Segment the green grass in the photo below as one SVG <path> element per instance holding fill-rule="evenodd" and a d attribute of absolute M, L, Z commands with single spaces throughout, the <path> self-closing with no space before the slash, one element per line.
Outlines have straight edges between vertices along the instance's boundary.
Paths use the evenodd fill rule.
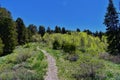
<path fill-rule="evenodd" d="M 43 78 L 46 73 L 47 69 L 46 70 L 47 66 L 47 62 L 44 55 L 41 51 L 37 49 L 38 44 L 34 43 L 29 43 L 31 44 L 27 44 L 23 46 L 19 46 L 15 49 L 13 53 L 4 57 L 0 57 L 0 79 L 5 80 L 15 80 L 13 79 L 17 80 L 15 79 L 19 80 L 17 79 L 22 80 L 44 80 Z"/>
<path fill-rule="evenodd" d="M 78 80 L 76 79 L 75 79 L 73 75 L 76 74 L 84 74 L 86 70 L 87 73 L 91 67 L 89 66 L 93 65 L 93 66 L 96 71 L 96 75 L 97 75 L 101 78 L 97 79 L 94 80 L 120 80 L 120 76 L 119 78 L 120 72 L 120 64 L 116 64 L 102 59 L 100 59 L 98 55 L 94 56 L 96 55 L 92 56 L 94 55 L 86 53 L 81 53 L 83 52 L 77 51 L 77 52 L 79 56 L 79 59 L 75 62 L 70 62 L 70 61 L 65 59 L 66 55 L 62 50 L 54 50 L 50 48 L 46 47 L 42 48 L 46 50 L 56 59 L 58 70 L 58 75 L 60 80 Z M 85 67 L 80 67 L 84 62 L 87 66 Z M 92 80 L 90 79 L 86 78 L 88 79 L 78 79 L 81 80 Z M 101 68 L 96 68 L 99 67 Z"/>
<path fill-rule="evenodd" d="M 78 64 L 72 63 L 71 63 L 67 60 L 65 60 L 63 55 L 62 52 L 63 51 L 48 49 L 50 48 L 45 48 L 43 49 L 47 50 L 47 52 L 51 54 L 56 60 L 56 64 L 58 68 L 58 76 L 60 80 L 75 80 L 71 75 L 70 73 L 73 72 L 74 68 L 73 66 Z M 69 66 L 69 67 L 68 68 L 68 66 Z"/>

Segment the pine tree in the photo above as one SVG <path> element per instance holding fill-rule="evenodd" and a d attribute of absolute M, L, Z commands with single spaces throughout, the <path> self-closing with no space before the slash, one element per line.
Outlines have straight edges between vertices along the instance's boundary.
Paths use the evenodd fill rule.
<path fill-rule="evenodd" d="M 46 32 L 50 34 L 51 34 L 51 30 L 50 27 L 48 27 Z"/>
<path fill-rule="evenodd" d="M 54 32 L 57 33 L 61 33 L 61 29 L 58 25 L 57 27 L 56 25 L 55 30 Z"/>
<path fill-rule="evenodd" d="M 31 42 L 32 40 L 33 33 L 32 33 L 30 29 L 27 28 L 27 32 L 28 36 L 27 34 L 28 40 L 28 42 Z M 37 33 L 34 34 L 35 36 L 36 34 Z"/>
<path fill-rule="evenodd" d="M 5 17 L 4 17 L 0 19 L 0 36 L 2 40 L 4 45 L 5 45 L 4 48 L 4 54 L 2 55 L 5 55 L 12 52 L 17 44 L 17 36 L 15 23 L 12 19 Z"/>
<path fill-rule="evenodd" d="M 80 32 L 80 29 L 78 28 L 75 30 L 78 32 Z"/>
<path fill-rule="evenodd" d="M 62 32 L 61 30 L 62 34 L 64 34 L 66 33 L 65 27 L 62 27 Z"/>
<path fill-rule="evenodd" d="M 107 30 L 106 34 L 107 36 L 107 40 L 109 45 L 108 46 L 108 52 L 113 55 L 119 55 L 120 53 L 119 44 L 120 46 L 120 40 L 119 42 L 120 36 L 118 35 L 119 33 L 119 23 L 118 14 L 115 8 L 112 0 L 109 0 L 109 4 L 107 10 L 107 12 L 105 16 L 104 23 L 107 28 L 106 30 Z"/>
<path fill-rule="evenodd" d="M 0 7 L 0 18 L 6 17 L 7 18 L 12 18 L 10 11 L 9 12 L 6 8 Z"/>
<path fill-rule="evenodd" d="M 31 32 L 33 36 L 34 35 L 37 33 L 37 26 L 33 24 L 30 24 L 28 27 L 28 28 Z"/>
<path fill-rule="evenodd" d="M 45 27 L 43 26 L 39 26 L 39 32 L 37 33 L 41 34 L 42 38 L 44 36 L 45 32 Z"/>
<path fill-rule="evenodd" d="M 17 18 L 16 23 L 18 36 L 18 43 L 21 45 L 26 44 L 24 43 L 28 42 L 28 35 L 27 30 L 22 19 L 21 18 Z"/>

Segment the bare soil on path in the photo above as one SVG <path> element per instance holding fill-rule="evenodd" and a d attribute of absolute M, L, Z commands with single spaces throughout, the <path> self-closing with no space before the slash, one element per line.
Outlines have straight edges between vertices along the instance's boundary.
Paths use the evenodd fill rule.
<path fill-rule="evenodd" d="M 48 53 L 44 50 L 40 50 L 43 52 L 47 59 L 48 65 L 48 70 L 44 80 L 59 80 L 57 75 L 57 71 L 56 60 Z"/>

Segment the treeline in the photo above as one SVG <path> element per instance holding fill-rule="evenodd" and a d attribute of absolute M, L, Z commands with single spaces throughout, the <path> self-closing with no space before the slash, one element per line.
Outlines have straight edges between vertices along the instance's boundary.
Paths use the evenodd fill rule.
<path fill-rule="evenodd" d="M 44 26 L 39 26 L 39 28 L 38 33 L 42 35 L 40 36 L 44 36 L 45 33 L 54 34 L 52 33 L 56 33 L 67 34 L 65 33 L 70 34 L 72 32 L 85 32 L 89 35 L 96 37 L 99 37 L 101 39 L 104 34 L 105 36 L 105 32 L 99 31 L 93 32 L 88 29 L 86 29 L 82 31 L 78 28 L 77 27 L 76 31 L 73 31 L 65 29 L 65 27 L 62 27 L 62 28 L 59 26 L 55 26 L 55 29 L 53 30 L 49 27 L 48 26 L 46 30 Z M 33 33 L 37 33 L 37 28 L 38 27 L 34 26 L 30 29 Z M 28 29 L 30 27 L 29 25 Z M 35 32 L 34 30 L 35 28 Z M 33 30 L 32 31 L 32 29 L 33 29 Z"/>
<path fill-rule="evenodd" d="M 32 24 L 31 23 L 28 27 L 26 26 L 25 26 L 24 22 L 21 18 L 17 18 L 15 22 L 14 19 L 13 21 L 10 11 L 9 12 L 6 8 L 0 7 L 0 56 L 6 55 L 13 52 L 13 51 L 15 47 L 15 46 L 20 45 L 24 45 L 26 43 L 34 41 L 32 38 L 33 35 L 40 34 L 41 36 L 42 37 L 43 37 L 45 33 L 53 34 L 54 33 L 59 33 L 64 34 L 68 33 L 66 34 L 71 34 L 71 32 L 80 32 L 82 31 L 78 28 L 77 27 L 76 31 L 73 31 L 65 29 L 65 27 L 62 27 L 62 28 L 58 26 L 55 26 L 55 28 L 53 31 L 49 26 L 46 30 L 45 27 L 41 25 L 42 26 L 37 27 L 36 25 Z M 89 30 L 85 30 L 82 32 L 86 32 L 89 36 L 90 35 L 101 38 L 104 33 L 102 32 L 97 32 L 93 33 L 93 32 Z"/>

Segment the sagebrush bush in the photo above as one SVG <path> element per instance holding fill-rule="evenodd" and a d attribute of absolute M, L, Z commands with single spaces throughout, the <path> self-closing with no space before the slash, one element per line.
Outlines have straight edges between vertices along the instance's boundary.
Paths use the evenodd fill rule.
<path fill-rule="evenodd" d="M 114 56 L 107 53 L 103 53 L 99 55 L 100 58 L 106 60 L 110 61 L 117 64 L 120 64 L 120 55 Z"/>
<path fill-rule="evenodd" d="M 72 75 L 77 79 L 75 80 L 104 80 L 105 78 L 101 73 L 103 72 L 99 72 L 103 69 L 104 65 L 102 62 L 102 61 L 97 60 L 93 58 L 92 60 L 92 58 L 88 56 L 84 56 L 84 58 L 80 64 L 80 68 L 75 70 L 77 71 L 77 73 Z"/>
<path fill-rule="evenodd" d="M 0 58 L 0 80 L 44 80 L 44 76 L 46 72 L 47 64 L 46 60 L 45 59 L 44 54 L 39 50 L 38 49 L 34 50 L 37 46 L 38 48 L 38 44 L 31 43 L 29 44 L 28 45 L 31 46 L 26 48 L 27 45 L 22 46 L 19 47 L 14 50 L 14 53 L 11 54 L 2 58 Z"/>
<path fill-rule="evenodd" d="M 16 56 L 16 62 L 19 63 L 24 62 L 33 55 L 30 54 L 28 53 L 22 53 Z"/>

